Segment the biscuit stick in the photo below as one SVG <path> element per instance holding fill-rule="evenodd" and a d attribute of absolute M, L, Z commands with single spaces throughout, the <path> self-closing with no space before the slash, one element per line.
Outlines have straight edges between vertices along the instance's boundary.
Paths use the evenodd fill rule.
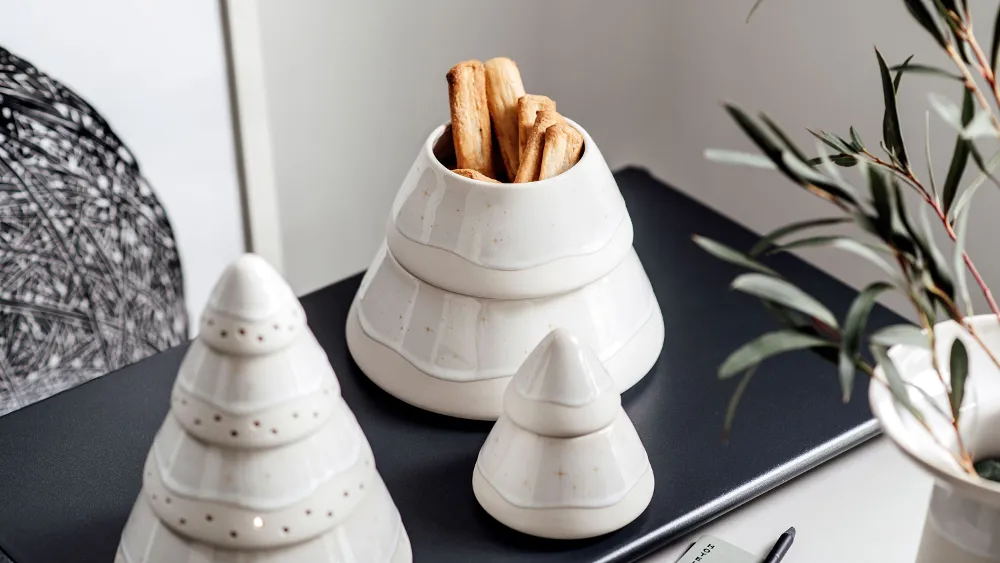
<path fill-rule="evenodd" d="M 518 171 L 519 163 L 518 99 L 526 94 L 516 64 L 509 58 L 500 57 L 487 60 L 485 66 L 487 102 L 508 177 L 514 177 Z"/>
<path fill-rule="evenodd" d="M 473 60 L 459 63 L 448 72 L 447 77 L 449 92 L 452 127 L 457 164 L 459 168 L 472 169 L 493 178 L 491 126 L 486 96 L 485 68 L 480 61 Z"/>
<path fill-rule="evenodd" d="M 531 182 L 539 179 L 540 166 L 542 159 L 546 130 L 558 123 L 560 117 L 555 111 L 543 110 L 538 112 L 534 126 L 529 134 L 524 153 L 517 175 L 514 182 L 519 183 Z"/>
<path fill-rule="evenodd" d="M 579 160 L 583 144 L 581 134 L 567 123 L 562 122 L 548 128 L 545 133 L 544 147 L 539 174 L 539 181 L 558 175 L 567 170 Z"/>
<path fill-rule="evenodd" d="M 456 169 L 452 171 L 455 172 L 454 173 L 467 178 L 491 183 L 501 183 L 493 178 L 490 178 L 474 170 L 468 169 Z"/>
<path fill-rule="evenodd" d="M 556 111 L 556 103 L 549 97 L 542 95 L 534 95 L 528 94 L 518 99 L 518 114 L 519 154 L 523 159 L 523 154 L 527 141 L 536 119 L 537 111 L 544 110 Z"/>

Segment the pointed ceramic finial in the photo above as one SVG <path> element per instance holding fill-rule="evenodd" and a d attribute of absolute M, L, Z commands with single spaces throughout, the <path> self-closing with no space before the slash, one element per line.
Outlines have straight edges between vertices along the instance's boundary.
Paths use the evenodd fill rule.
<path fill-rule="evenodd" d="M 591 351 L 565 330 L 551 332 L 528 357 L 505 392 L 504 410 L 480 451 L 473 476 L 473 491 L 482 507 L 501 523 L 527 534 L 556 539 L 577 539 L 597 536 L 619 529 L 638 517 L 651 501 L 655 481 L 644 446 L 623 408 L 608 374 Z"/>
<path fill-rule="evenodd" d="M 504 401 L 505 412 L 517 424 L 540 435 L 562 437 L 577 436 L 598 430 L 612 423 L 618 415 L 620 400 L 614 381 L 596 355 L 566 329 L 556 329 L 543 339 L 527 358 L 513 378 L 505 394 Z"/>
<path fill-rule="evenodd" d="M 286 346 L 305 326 L 305 317 L 300 305 L 292 290 L 280 275 L 262 258 L 253 254 L 245 254 L 226 269 L 213 289 L 201 320 L 200 335 L 207 344 L 220 351 L 240 355 L 252 355 L 272 352 Z"/>

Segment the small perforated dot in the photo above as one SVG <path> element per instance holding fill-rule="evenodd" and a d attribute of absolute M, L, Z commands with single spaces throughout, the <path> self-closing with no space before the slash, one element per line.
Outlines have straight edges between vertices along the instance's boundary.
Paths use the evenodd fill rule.
<path fill-rule="evenodd" d="M 231 538 L 235 538 L 234 539 L 238 537 L 238 533 L 234 530 L 231 530 L 229 534 Z"/>
<path fill-rule="evenodd" d="M 179 524 L 181 525 L 185 525 L 187 522 L 185 518 L 180 518 L 179 520 Z"/>
<path fill-rule="evenodd" d="M 236 437 L 238 437 L 238 431 L 236 430 L 231 430 L 230 435 L 235 438 Z"/>
<path fill-rule="evenodd" d="M 211 514 L 206 514 L 205 519 L 207 520 L 205 521 L 211 522 L 215 519 L 214 518 Z"/>
<path fill-rule="evenodd" d="M 228 336 L 228 331 L 223 330 L 221 331 L 220 332 L 220 337 L 225 338 Z"/>
<path fill-rule="evenodd" d="M 343 495 L 345 498 L 348 497 L 349 497 L 349 491 L 344 490 Z"/>
<path fill-rule="evenodd" d="M 165 499 L 165 503 L 167 504 L 171 504 L 172 503 L 172 499 L 170 497 L 166 497 Z"/>
<path fill-rule="evenodd" d="M 313 412 L 313 414 L 314 418 L 318 418 L 319 417 L 319 413 L 317 412 Z"/>
<path fill-rule="evenodd" d="M 195 426 L 196 425 L 201 425 L 201 419 L 199 418 L 195 418 L 193 422 Z"/>
<path fill-rule="evenodd" d="M 310 509 L 306 509 L 305 512 L 306 516 L 310 516 L 312 514 L 312 510 Z"/>
<path fill-rule="evenodd" d="M 286 526 L 282 528 L 283 533 L 287 534 L 290 533 L 290 528 Z"/>
<path fill-rule="evenodd" d="M 261 422 L 259 420 L 255 420 L 254 419 L 253 424 L 255 427 L 259 427 L 261 426 Z"/>
<path fill-rule="evenodd" d="M 278 429 L 272 427 L 271 432 L 273 435 L 277 435 L 278 433 Z"/>
<path fill-rule="evenodd" d="M 274 324 L 273 327 L 275 331 L 281 330 L 280 329 L 280 325 L 278 324 Z"/>
<path fill-rule="evenodd" d="M 360 483 L 359 486 L 359 490 L 364 490 L 364 483 Z"/>
<path fill-rule="evenodd" d="M 215 323 L 213 319 L 208 319 L 207 321 L 207 325 L 210 326 L 214 326 Z"/>
<path fill-rule="evenodd" d="M 295 412 L 292 414 L 293 418 L 299 418 L 299 414 L 296 412 Z"/>
<path fill-rule="evenodd" d="M 262 335 L 258 335 L 257 339 L 259 342 L 263 342 L 264 340 L 264 336 Z"/>
<path fill-rule="evenodd" d="M 244 335 L 246 334 L 246 330 L 244 328 L 240 328 L 238 332 L 239 332 L 240 335 Z"/>
<path fill-rule="evenodd" d="M 213 418 L 215 422 L 220 422 L 222 419 L 221 415 L 216 414 Z"/>
<path fill-rule="evenodd" d="M 332 511 L 328 511 L 326 516 L 332 518 L 334 516 L 334 512 Z"/>

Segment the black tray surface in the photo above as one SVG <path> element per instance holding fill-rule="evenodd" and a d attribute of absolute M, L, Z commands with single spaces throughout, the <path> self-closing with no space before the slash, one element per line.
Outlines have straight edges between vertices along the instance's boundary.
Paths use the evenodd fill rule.
<path fill-rule="evenodd" d="M 738 248 L 748 248 L 756 239 L 750 231 L 658 181 L 641 169 L 629 168 L 615 174 L 635 227 L 635 246 L 652 283 L 664 315 L 666 336 L 662 355 L 649 375 L 623 396 L 623 403 L 646 447 L 657 481 L 652 505 L 639 519 L 620 531 L 592 540 L 567 542 L 547 541 L 516 533 L 495 522 L 476 504 L 470 482 L 476 456 L 491 424 L 457 420 L 420 411 L 389 396 L 367 380 L 347 354 L 344 323 L 361 275 L 357 275 L 302 298 L 313 331 L 327 352 L 341 382 L 343 393 L 372 445 L 381 474 L 393 496 L 411 538 L 416 563 L 523 562 L 568 563 L 633 561 L 878 433 L 866 403 L 867 380 L 859 375 L 851 404 L 841 405 L 835 367 L 809 352 L 791 354 L 764 364 L 749 387 L 728 445 L 721 440 L 724 411 L 735 382 L 719 382 L 715 369 L 734 348 L 776 325 L 756 299 L 728 290 L 728 283 L 739 270 L 706 255 L 690 239 L 697 232 Z M 168 409 L 169 392 L 186 345 L 158 355 L 0 418 L 0 548 L 16 563 L 112 563 L 119 536 L 141 484 L 141 468 L 155 434 Z M 842 283 L 793 256 L 777 256 L 769 264 L 843 315 L 856 293 Z M 895 315 L 880 307 L 872 314 L 873 327 L 900 321 Z"/>

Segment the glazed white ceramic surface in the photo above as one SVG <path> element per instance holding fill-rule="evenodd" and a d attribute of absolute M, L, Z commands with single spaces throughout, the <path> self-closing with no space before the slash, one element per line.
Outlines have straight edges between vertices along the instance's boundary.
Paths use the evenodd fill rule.
<path fill-rule="evenodd" d="M 346 334 L 350 353 L 364 373 L 381 388 L 404 401 L 421 408 L 446 415 L 479 420 L 496 420 L 502 409 L 503 397 L 508 381 L 531 350 L 549 331 L 560 326 L 569 328 L 600 357 L 620 392 L 630 387 L 648 373 L 659 356 L 664 336 L 663 319 L 647 278 L 634 254 L 610 275 L 572 293 L 544 299 L 507 301 L 475 299 L 450 293 L 424 283 L 405 272 L 383 249 L 366 275 L 348 317 Z"/>
<path fill-rule="evenodd" d="M 345 521 L 328 532 L 311 540 L 273 549 L 261 550 L 229 549 L 192 541 L 176 533 L 159 519 L 149 507 L 146 494 L 141 494 L 126 525 L 115 563 L 341 563 L 353 561 L 371 563 L 412 563 L 412 554 L 409 539 L 386 489 L 380 479 Z M 263 519 L 263 525 L 255 531 L 263 534 L 272 523 Z M 326 518 L 326 513 L 315 513 L 316 518 Z"/>
<path fill-rule="evenodd" d="M 464 382 L 512 376 L 532 349 L 553 329 L 563 327 L 570 329 L 604 361 L 616 354 L 654 315 L 658 306 L 648 279 L 634 251 L 611 273 L 589 285 L 569 293 L 544 298 L 515 300 L 492 300 L 469 297 L 442 290 L 411 275 L 382 247 L 363 280 L 357 296 L 359 321 L 365 333 L 371 338 L 398 353 L 423 372 L 447 381 Z M 616 380 L 622 390 L 645 374 L 626 381 Z"/>
<path fill-rule="evenodd" d="M 576 538 L 602 534 L 623 526 L 638 516 L 650 502 L 654 483 L 647 454 L 635 429 L 620 403 L 620 397 L 609 382 L 610 377 L 593 354 L 567 331 L 558 329 L 543 340 L 515 376 L 508 388 L 503 412 L 480 451 L 473 476 L 474 492 L 484 509 L 504 524 L 529 534 L 555 538 Z M 566 416 L 565 409 L 571 409 L 580 416 Z M 512 406 L 520 410 L 515 416 Z"/>
<path fill-rule="evenodd" d="M 615 387 L 614 381 L 600 361 L 590 349 L 583 345 L 566 329 L 556 329 L 549 334 L 529 355 L 513 378 L 504 395 L 504 413 L 518 426 L 541 436 L 570 437 L 595 432 L 612 424 L 621 413 L 620 396 Z"/>
<path fill-rule="evenodd" d="M 144 469 L 142 491 L 123 535 L 118 558 L 123 562 L 276 563 L 371 561 L 375 563 L 408 562 L 413 558 L 399 516 L 374 465 L 371 450 L 357 421 L 341 397 L 339 384 L 327 357 L 308 327 L 300 306 L 288 286 L 263 260 L 248 254 L 229 266 L 216 286 L 202 319 L 202 330 L 184 358 L 171 398 L 171 409 L 155 439 Z"/>
<path fill-rule="evenodd" d="M 585 138 L 585 150 L 579 162 L 566 172 L 546 180 L 524 184 L 496 184 L 467 179 L 448 170 L 433 156 L 433 145 L 444 129 L 443 125 L 433 132 L 425 143 L 397 195 L 387 227 L 387 241 L 394 255 L 410 272 L 432 284 L 457 293 L 481 297 L 509 299 L 531 297 L 560 293 L 581 287 L 607 274 L 627 255 L 633 239 L 632 225 L 616 182 L 601 153 L 586 131 L 574 124 Z"/>
<path fill-rule="evenodd" d="M 917 563 L 976 563 L 1000 561 L 1000 505 L 1000 485 L 965 473 L 943 447 L 939 446 L 912 415 L 897 404 L 886 385 L 872 383 L 868 394 L 872 411 L 879 420 L 884 432 L 912 460 L 932 475 L 936 480 Z M 956 323 L 950 321 L 937 325 L 937 354 L 942 366 L 948 366 L 949 349 L 955 338 L 961 339 L 969 352 L 970 366 L 960 425 L 964 442 L 977 459 L 1000 456 L 1000 373 L 977 343 Z M 903 378 L 924 390 L 927 396 L 911 390 L 911 399 L 923 413 L 932 431 L 946 447 L 953 447 L 955 441 L 951 424 L 935 413 L 928 401 L 933 401 L 946 410 L 947 397 L 934 372 L 929 351 L 914 346 L 897 346 L 889 351 Z M 988 315 L 970 318 L 972 324 L 993 352 L 1000 350 L 1000 333 L 994 316 Z M 875 375 L 884 382 L 884 373 L 878 368 Z"/>

